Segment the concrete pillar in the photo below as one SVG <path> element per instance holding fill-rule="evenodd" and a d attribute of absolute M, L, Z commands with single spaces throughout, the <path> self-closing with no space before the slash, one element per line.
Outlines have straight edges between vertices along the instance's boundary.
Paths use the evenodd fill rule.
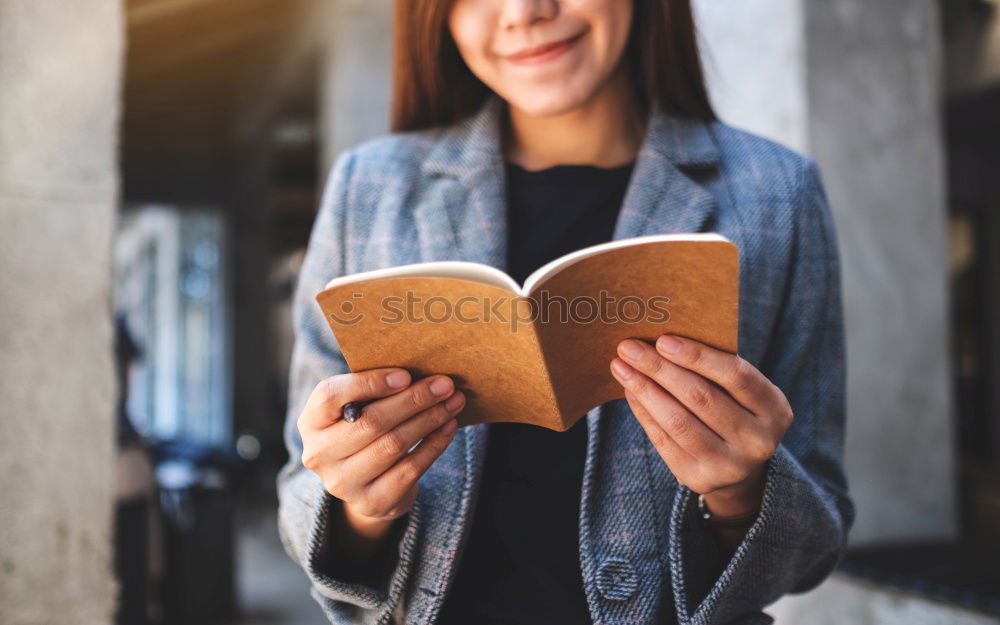
<path fill-rule="evenodd" d="M 728 123 L 780 141 L 789 147 L 801 152 L 809 150 L 809 134 L 805 43 L 803 34 L 804 8 L 803 0 L 693 0 L 697 27 L 700 31 L 702 63 L 710 88 L 713 105 Z"/>
<path fill-rule="evenodd" d="M 0 0 L 0 220 L 0 545 L 0 622 L 9 625 L 111 622 L 115 589 L 111 561 L 111 540 L 114 452 L 114 387 L 110 293 L 111 246 L 117 189 L 117 134 L 123 36 L 121 3 L 115 0 L 90 0 L 79 2 L 38 2 L 31 0 Z"/>
<path fill-rule="evenodd" d="M 845 262 L 850 396 L 847 457 L 851 486 L 860 508 L 853 543 L 953 537 L 957 532 L 955 435 L 952 409 L 945 181 L 939 77 L 942 45 L 936 4 L 933 0 L 864 2 L 810 0 L 807 13 L 809 92 L 812 112 L 811 137 L 816 157 L 831 179 L 831 200 L 836 212 Z"/>
<path fill-rule="evenodd" d="M 323 20 L 328 30 L 322 40 L 320 93 L 321 173 L 324 179 L 339 152 L 364 140 L 388 132 L 389 126 L 391 92 L 392 24 L 392 0 L 330 0 Z"/>
<path fill-rule="evenodd" d="M 711 71 L 710 88 L 722 119 L 779 141 L 818 160 L 839 233 L 848 346 L 848 420 L 845 463 L 859 514 L 851 537 L 853 544 L 952 537 L 956 532 L 955 458 L 951 394 L 943 151 L 939 110 L 939 69 L 941 49 L 936 2 L 926 0 L 695 0 L 696 14 Z"/>

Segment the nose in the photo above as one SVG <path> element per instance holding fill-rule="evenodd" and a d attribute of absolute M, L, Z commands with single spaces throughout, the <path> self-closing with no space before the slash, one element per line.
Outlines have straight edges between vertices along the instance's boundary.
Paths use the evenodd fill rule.
<path fill-rule="evenodd" d="M 500 17 L 500 24 L 502 28 L 507 29 L 522 26 L 529 26 L 539 21 L 550 19 L 556 16 L 559 10 L 559 0 L 502 0 L 502 5 Z"/>

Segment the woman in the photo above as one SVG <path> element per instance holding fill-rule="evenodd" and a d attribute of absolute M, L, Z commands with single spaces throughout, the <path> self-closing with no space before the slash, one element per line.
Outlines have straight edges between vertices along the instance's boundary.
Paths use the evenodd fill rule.
<path fill-rule="evenodd" d="M 715 120 L 703 84 L 687 0 L 402 0 L 397 3 L 394 133 L 346 152 L 337 160 L 324 194 L 298 287 L 291 397 L 285 432 L 290 458 L 279 477 L 281 539 L 313 581 L 312 593 L 333 623 L 766 623 L 762 608 L 783 594 L 813 588 L 837 565 L 853 515 L 841 464 L 844 400 L 844 353 L 835 232 L 813 161 Z M 466 397 L 446 375 L 414 379 L 402 368 L 350 373 L 313 298 L 336 275 L 419 261 L 458 259 L 492 264 L 520 279 L 549 259 L 592 243 L 645 234 L 701 230 L 720 231 L 741 247 L 740 357 L 683 338 L 663 336 L 654 344 L 625 340 L 608 368 L 627 396 L 594 409 L 566 434 L 509 423 L 455 427 Z M 341 418 L 345 403 L 369 400 L 357 422 Z"/>

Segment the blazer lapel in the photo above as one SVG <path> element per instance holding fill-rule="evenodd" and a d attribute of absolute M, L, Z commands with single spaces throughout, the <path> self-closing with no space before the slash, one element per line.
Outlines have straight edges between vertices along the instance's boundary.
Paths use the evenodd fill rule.
<path fill-rule="evenodd" d="M 714 169 L 720 160 L 718 150 L 703 121 L 676 117 L 664 113 L 658 106 L 653 112 L 614 231 L 614 240 L 642 235 L 700 231 L 717 206 L 714 194 L 691 178 L 689 173 L 699 170 Z"/>
<path fill-rule="evenodd" d="M 506 271 L 507 229 L 505 170 L 501 149 L 500 124 L 504 109 L 503 100 L 491 96 L 476 114 L 453 126 L 446 128 L 425 159 L 422 169 L 425 175 L 437 178 L 431 196 L 423 199 L 414 209 L 420 240 L 421 260 L 461 260 L 483 263 Z"/>
<path fill-rule="evenodd" d="M 500 147 L 500 124 L 504 109 L 503 100 L 495 96 L 488 98 L 479 112 L 460 123 L 445 129 L 423 163 L 423 173 L 439 178 L 433 196 L 420 202 L 415 208 L 422 260 L 464 260 L 483 263 L 505 270 L 507 261 L 507 227 L 505 169 Z M 700 231 L 717 206 L 714 195 L 691 177 L 692 173 L 714 169 L 719 161 L 719 152 L 704 122 L 665 114 L 658 106 L 653 110 L 613 234 L 614 239 L 651 234 Z"/>
<path fill-rule="evenodd" d="M 504 103 L 499 97 L 492 97 L 476 114 L 457 124 L 445 128 L 427 154 L 421 170 L 430 181 L 414 209 L 421 261 L 460 260 L 482 263 L 506 271 L 507 229 L 505 170 L 501 150 L 500 126 Z M 459 483 L 461 487 L 437 489 L 443 499 L 434 502 L 434 507 L 450 515 L 439 523 L 449 523 L 445 548 L 425 561 L 426 578 L 439 583 L 450 576 L 456 566 L 452 554 L 457 553 L 469 525 L 486 453 L 489 429 L 487 424 L 478 424 L 460 429 L 445 456 L 447 462 L 435 462 L 421 480 L 440 480 L 444 483 Z M 443 600 L 442 593 L 435 591 L 431 594 L 418 594 L 417 613 L 434 612 Z"/>

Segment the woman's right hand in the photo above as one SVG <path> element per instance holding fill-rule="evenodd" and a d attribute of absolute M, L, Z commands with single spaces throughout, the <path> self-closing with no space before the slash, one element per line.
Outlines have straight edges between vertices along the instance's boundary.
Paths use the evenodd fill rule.
<path fill-rule="evenodd" d="M 394 520 L 406 514 L 415 501 L 421 476 L 448 446 L 457 428 L 455 417 L 465 405 L 465 398 L 447 375 L 431 375 L 412 383 L 408 371 L 398 368 L 384 368 L 332 376 L 320 382 L 312 392 L 297 422 L 303 445 L 302 464 L 320 477 L 327 491 L 343 502 L 343 521 L 354 536 L 368 542 L 376 542 L 387 533 Z M 357 422 L 347 422 L 340 417 L 345 403 L 367 401 Z"/>

